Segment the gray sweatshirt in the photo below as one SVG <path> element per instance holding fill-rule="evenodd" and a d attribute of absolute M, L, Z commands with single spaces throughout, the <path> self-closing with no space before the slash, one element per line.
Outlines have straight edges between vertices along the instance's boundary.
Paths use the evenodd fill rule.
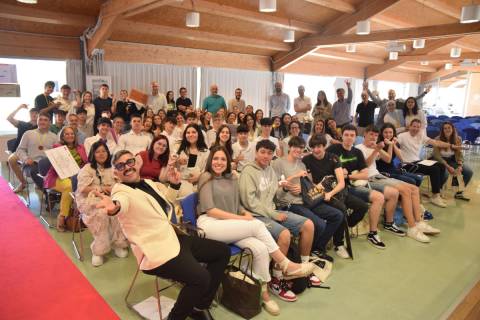
<path fill-rule="evenodd" d="M 255 162 L 246 164 L 239 179 L 240 200 L 243 207 L 255 215 L 260 215 L 274 219 L 279 214 L 275 209 L 274 199 L 278 189 L 278 180 L 274 170 L 271 166 L 263 169 Z"/>
<path fill-rule="evenodd" d="M 279 158 L 272 162 L 272 167 L 273 167 L 278 179 L 281 180 L 281 176 L 284 175 L 285 179 L 301 171 L 306 171 L 306 168 L 303 162 L 299 160 L 295 162 L 295 164 L 290 163 L 287 159 Z M 283 207 L 287 206 L 291 204 L 297 204 L 302 205 L 303 201 L 301 195 L 294 195 L 290 192 L 285 192 L 282 188 L 278 188 L 276 196 L 276 202 L 279 207 Z M 291 183 L 296 184 L 300 184 L 300 178 L 297 178 L 290 180 Z"/>

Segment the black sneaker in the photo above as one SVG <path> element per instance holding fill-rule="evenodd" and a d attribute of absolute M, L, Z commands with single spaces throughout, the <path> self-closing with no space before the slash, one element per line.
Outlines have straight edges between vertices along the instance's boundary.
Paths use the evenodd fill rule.
<path fill-rule="evenodd" d="M 311 252 L 311 255 L 314 257 L 320 258 L 321 259 L 326 260 L 332 263 L 334 262 L 334 258 L 333 257 L 329 255 L 324 252 L 317 250 L 315 250 Z"/>
<path fill-rule="evenodd" d="M 370 233 L 367 235 L 367 239 L 370 244 L 379 249 L 385 249 L 386 247 L 386 246 L 381 240 L 378 234 L 376 233 L 374 234 Z"/>
<path fill-rule="evenodd" d="M 384 224 L 384 228 L 385 230 L 390 232 L 398 236 L 402 237 L 406 235 L 406 233 L 400 229 L 394 224 L 396 223 L 391 223 L 393 224 Z"/>
<path fill-rule="evenodd" d="M 423 219 L 426 220 L 430 220 L 434 219 L 433 214 L 427 210 L 425 210 L 423 214 Z"/>
<path fill-rule="evenodd" d="M 464 197 L 466 196 L 462 193 L 464 192 L 457 192 L 455 195 L 455 199 L 458 199 L 466 201 L 470 201 L 470 198 Z"/>

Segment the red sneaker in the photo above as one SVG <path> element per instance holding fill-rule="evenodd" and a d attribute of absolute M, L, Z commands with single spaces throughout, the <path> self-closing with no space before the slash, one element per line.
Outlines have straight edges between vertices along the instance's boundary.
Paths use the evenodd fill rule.
<path fill-rule="evenodd" d="M 297 300 L 297 296 L 290 290 L 286 282 L 286 281 L 278 279 L 279 278 L 272 277 L 272 280 L 269 282 L 268 287 L 271 293 L 272 293 L 277 296 L 281 299 L 288 302 L 293 302 Z"/>

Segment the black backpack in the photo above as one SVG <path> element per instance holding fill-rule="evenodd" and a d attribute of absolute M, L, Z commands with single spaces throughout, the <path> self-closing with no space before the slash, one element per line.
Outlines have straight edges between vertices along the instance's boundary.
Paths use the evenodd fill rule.
<path fill-rule="evenodd" d="M 310 278 L 304 277 L 302 278 L 298 278 L 291 280 L 290 279 L 291 286 L 290 288 L 293 293 L 298 294 L 302 293 L 303 292 L 310 286 L 309 279 Z M 301 259 L 300 252 L 297 245 L 291 242 L 288 252 L 287 256 L 290 261 L 297 263 L 301 263 Z"/>

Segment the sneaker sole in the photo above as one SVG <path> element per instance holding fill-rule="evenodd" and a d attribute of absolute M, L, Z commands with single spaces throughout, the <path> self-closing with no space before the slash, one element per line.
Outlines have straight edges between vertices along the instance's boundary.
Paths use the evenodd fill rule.
<path fill-rule="evenodd" d="M 406 233 L 405 232 L 401 233 L 397 233 L 395 232 L 384 228 L 384 230 L 390 233 L 400 237 L 405 237 L 406 235 Z"/>
<path fill-rule="evenodd" d="M 424 241 L 411 236 L 408 236 L 408 238 L 410 238 L 418 242 L 423 243 L 430 243 L 430 240 L 428 240 Z"/>
<path fill-rule="evenodd" d="M 275 296 L 284 301 L 289 302 L 293 302 L 297 301 L 298 298 L 296 297 L 292 299 L 289 299 L 281 296 L 274 291 L 269 287 L 269 291 Z"/>
<path fill-rule="evenodd" d="M 368 240 L 366 241 L 374 247 L 378 249 L 384 250 L 386 247 L 378 246 L 371 242 L 371 241 Z"/>

